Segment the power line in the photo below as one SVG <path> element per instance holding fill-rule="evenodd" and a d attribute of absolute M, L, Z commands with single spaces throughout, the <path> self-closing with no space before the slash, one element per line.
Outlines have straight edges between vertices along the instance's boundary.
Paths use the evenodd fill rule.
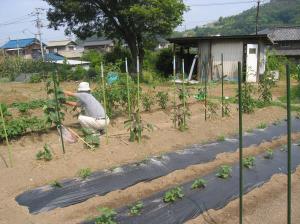
<path fill-rule="evenodd" d="M 232 2 L 226 2 L 212 3 L 196 4 L 192 4 L 187 6 L 193 7 L 195 6 L 200 7 L 213 6 L 217 6 L 230 5 L 245 4 L 254 3 L 254 1 L 252 0 L 251 1 L 250 0 L 246 1 Z"/>

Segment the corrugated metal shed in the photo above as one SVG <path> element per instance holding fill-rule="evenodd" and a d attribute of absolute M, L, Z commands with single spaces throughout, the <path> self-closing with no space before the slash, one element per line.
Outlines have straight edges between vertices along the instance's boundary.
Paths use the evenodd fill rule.
<path fill-rule="evenodd" d="M 3 49 L 11 49 L 20 48 L 24 48 L 31 45 L 35 43 L 40 43 L 38 39 L 34 38 L 26 38 L 28 39 L 23 39 L 11 40 L 7 42 L 7 43 L 0 47 Z"/>

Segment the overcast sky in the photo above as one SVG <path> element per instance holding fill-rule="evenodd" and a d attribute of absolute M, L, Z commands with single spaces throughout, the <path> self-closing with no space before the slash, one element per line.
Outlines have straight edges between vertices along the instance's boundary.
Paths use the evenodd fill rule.
<path fill-rule="evenodd" d="M 0 46 L 10 38 L 11 39 L 34 37 L 34 33 L 37 32 L 34 21 L 35 17 L 31 15 L 35 8 L 40 8 L 47 9 L 50 7 L 42 0 L 0 0 Z M 202 25 L 216 20 L 221 16 L 227 16 L 237 14 L 256 5 L 256 0 L 184 0 L 185 4 L 190 6 L 190 10 L 184 16 L 185 21 L 181 26 L 176 29 L 180 31 Z M 47 28 L 46 9 L 42 16 L 44 27 L 42 31 L 43 36 L 42 37 L 44 41 L 65 39 L 63 28 L 59 31 L 55 31 Z"/>

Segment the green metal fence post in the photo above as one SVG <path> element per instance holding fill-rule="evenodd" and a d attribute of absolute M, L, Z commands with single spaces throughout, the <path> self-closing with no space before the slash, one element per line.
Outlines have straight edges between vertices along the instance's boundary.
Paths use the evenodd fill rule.
<path fill-rule="evenodd" d="M 176 88 L 177 90 L 175 79 L 176 81 L 176 56 L 174 51 L 173 60 L 173 80 L 174 78 L 173 82 L 174 86 L 173 85 L 174 91 L 174 99 L 173 103 L 174 111 L 174 115 L 175 117 L 176 103 Z M 176 120 L 175 118 L 173 122 L 174 128 L 176 128 Z M 174 46 L 173 47 L 174 49 Z"/>
<path fill-rule="evenodd" d="M 139 124 L 141 122 L 140 117 L 140 65 L 139 56 L 137 56 L 137 89 L 138 87 L 137 94 L 137 99 L 138 115 L 137 115 L 139 120 Z M 138 139 L 138 143 L 141 143 L 141 136 L 139 132 Z"/>
<path fill-rule="evenodd" d="M 5 123 L 4 114 L 3 116 L 3 111 L 1 103 L 0 104 L 0 109 L 2 124 L 4 132 L 6 142 L 8 149 L 9 162 L 11 167 L 13 167 L 12 151 L 11 146 L 8 139 L 7 131 Z M 6 161 L 5 162 L 6 164 Z"/>
<path fill-rule="evenodd" d="M 240 188 L 239 197 L 239 223 L 242 224 L 243 222 L 243 161 L 242 163 L 243 157 L 243 129 L 242 108 L 243 104 L 242 99 L 242 82 L 241 62 L 238 62 L 238 89 L 239 95 L 238 93 L 239 103 L 239 190 Z"/>
<path fill-rule="evenodd" d="M 60 114 L 58 105 L 57 88 L 57 84 L 58 80 L 57 75 L 57 70 L 56 73 L 52 73 L 52 77 L 54 85 L 54 92 L 56 104 L 55 103 L 56 110 L 58 121 L 58 126 L 60 130 L 60 135 L 62 146 L 63 153 L 65 154 L 65 148 L 64 143 L 62 130 L 62 126 Z"/>
<path fill-rule="evenodd" d="M 223 54 L 221 54 L 221 67 L 222 71 L 221 73 L 222 77 L 221 81 L 222 79 L 222 117 L 224 117 L 224 74 L 223 59 Z"/>
<path fill-rule="evenodd" d="M 291 203 L 291 162 L 292 164 L 291 157 L 291 106 L 290 87 L 290 66 L 288 65 L 286 65 L 286 70 L 287 98 L 287 142 L 288 154 L 287 158 L 288 178 L 288 186 L 287 192 L 288 190 L 287 197 L 287 223 L 290 224 L 292 223 L 291 214 L 291 208 L 292 210 Z"/>

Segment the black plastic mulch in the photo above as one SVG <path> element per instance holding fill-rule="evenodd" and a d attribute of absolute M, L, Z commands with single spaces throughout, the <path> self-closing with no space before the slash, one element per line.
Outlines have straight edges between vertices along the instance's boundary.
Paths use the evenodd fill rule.
<path fill-rule="evenodd" d="M 112 191 L 124 189 L 143 181 L 148 181 L 168 174 L 176 170 L 183 169 L 191 165 L 206 163 L 214 160 L 217 154 L 225 152 L 232 152 L 238 149 L 238 140 L 236 136 L 223 141 L 202 145 L 193 145 L 183 150 L 169 153 L 161 157 L 155 157 L 141 163 L 125 165 L 112 171 L 103 171 L 95 172 L 85 180 L 81 180 L 77 178 L 65 180 L 61 181 L 63 188 L 55 188 L 48 185 L 27 191 L 16 197 L 16 201 L 21 205 L 29 208 L 30 213 L 36 214 L 42 212 L 48 211 L 60 207 L 64 207 L 83 202 L 97 195 L 102 196 Z M 259 144 L 265 141 L 271 141 L 283 135 L 286 135 L 286 122 L 282 122 L 270 126 L 263 130 L 255 130 L 251 133 L 244 134 L 244 147 L 248 147 L 252 145 Z M 292 120 L 292 132 L 300 132 L 300 120 L 296 119 Z"/>

